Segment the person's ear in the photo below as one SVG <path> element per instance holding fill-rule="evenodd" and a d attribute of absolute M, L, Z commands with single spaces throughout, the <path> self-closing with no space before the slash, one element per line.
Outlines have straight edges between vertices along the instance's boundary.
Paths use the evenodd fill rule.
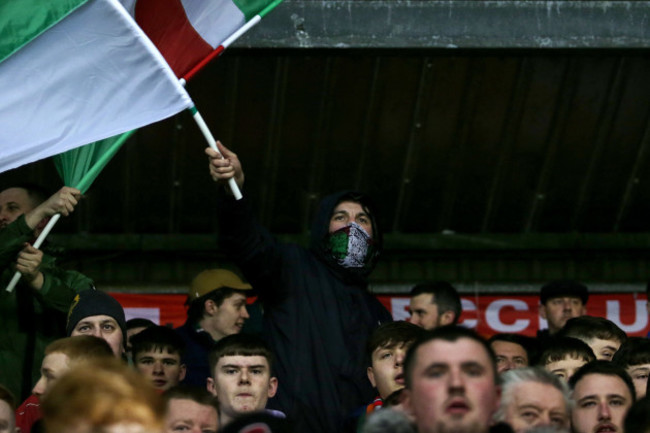
<path fill-rule="evenodd" d="M 216 397 L 217 396 L 217 392 L 214 379 L 210 377 L 209 376 L 206 380 L 206 387 L 207 391 L 211 393 L 212 395 Z"/>
<path fill-rule="evenodd" d="M 546 308 L 544 304 L 539 304 L 539 314 L 543 319 L 547 319 L 547 313 Z"/>
<path fill-rule="evenodd" d="M 181 364 L 180 366 L 179 381 L 179 382 L 183 380 L 185 380 L 184 379 L 186 375 L 186 366 L 185 364 Z"/>
<path fill-rule="evenodd" d="M 453 324 L 454 322 L 455 317 L 455 313 L 452 311 L 446 311 L 441 315 L 440 320 L 440 324 L 441 326 Z"/>
<path fill-rule="evenodd" d="M 275 377 L 271 377 L 269 381 L 268 397 L 270 398 L 274 397 L 277 392 L 278 384 L 278 379 Z"/>
<path fill-rule="evenodd" d="M 372 367 L 368 367 L 367 370 L 367 375 L 369 380 L 373 387 L 376 387 L 376 385 L 373 368 Z"/>
<path fill-rule="evenodd" d="M 211 299 L 207 299 L 204 303 L 204 310 L 205 314 L 210 315 L 214 315 L 218 310 L 218 308 L 215 302 Z"/>

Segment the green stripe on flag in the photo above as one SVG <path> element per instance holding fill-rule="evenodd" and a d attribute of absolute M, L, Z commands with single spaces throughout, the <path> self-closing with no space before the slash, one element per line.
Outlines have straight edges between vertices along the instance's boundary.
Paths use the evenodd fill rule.
<path fill-rule="evenodd" d="M 101 171 L 117 152 L 128 138 L 136 131 L 134 130 L 128 132 L 73 149 L 53 157 L 56 168 L 65 185 L 77 188 L 84 194 Z"/>
<path fill-rule="evenodd" d="M 258 14 L 268 6 L 271 2 L 268 0 L 232 0 L 233 2 L 241 11 L 245 16 L 245 20 L 247 21 Z"/>
<path fill-rule="evenodd" d="M 35 38 L 56 24 L 80 6 L 84 4 L 89 0 L 2 0 L 0 4 L 0 63 L 8 57 Z"/>

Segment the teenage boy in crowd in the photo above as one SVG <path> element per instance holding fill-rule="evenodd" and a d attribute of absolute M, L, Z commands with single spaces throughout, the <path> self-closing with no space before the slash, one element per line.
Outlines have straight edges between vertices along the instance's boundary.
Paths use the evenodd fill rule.
<path fill-rule="evenodd" d="M 625 369 L 630 376 L 634 384 L 637 401 L 646 395 L 648 380 L 650 373 L 650 340 L 642 337 L 631 337 L 626 341 L 614 355 L 612 362 Z"/>
<path fill-rule="evenodd" d="M 182 363 L 182 359 L 185 345 L 182 339 L 173 329 L 163 326 L 151 326 L 132 337 L 132 348 L 133 364 L 152 384 L 159 391 L 165 391 L 179 384 L 186 375 L 186 366 Z"/>
<path fill-rule="evenodd" d="M 187 372 L 183 383 L 196 386 L 205 387 L 207 378 L 211 376 L 208 360 L 208 355 L 218 341 L 227 336 L 241 332 L 242 328 L 249 317 L 246 304 L 246 299 L 253 286 L 242 281 L 240 277 L 233 272 L 225 269 L 212 269 L 203 271 L 194 278 L 190 286 L 186 303 L 189 305 L 186 323 L 175 330 L 185 342 L 185 353 L 183 361 L 187 368 Z"/>
<path fill-rule="evenodd" d="M 367 352 L 370 364 L 367 370 L 368 378 L 378 394 L 374 401 L 363 408 L 363 413 L 354 414 L 359 417 L 358 427 L 362 426 L 367 415 L 382 407 L 384 400 L 396 391 L 404 388 L 404 373 L 403 369 L 405 356 L 408 349 L 414 342 L 424 335 L 425 331 L 420 327 L 404 321 L 384 323 L 372 333 L 367 344 Z"/>
<path fill-rule="evenodd" d="M 557 335 L 567 337 L 578 338 L 590 346 L 598 360 L 611 361 L 614 355 L 619 348 L 627 339 L 627 335 L 615 324 L 611 321 L 602 317 L 586 316 L 573 318 L 568 320 L 563 328 Z"/>
<path fill-rule="evenodd" d="M 265 342 L 256 336 L 248 334 L 236 334 L 221 339 L 210 353 L 209 358 L 212 375 L 207 382 L 207 390 L 217 398 L 219 406 L 219 418 L 221 427 L 225 426 L 238 416 L 245 413 L 265 410 L 269 398 L 275 396 L 278 386 L 278 380 L 273 374 L 273 355 Z"/>
<path fill-rule="evenodd" d="M 591 348 L 581 340 L 569 337 L 554 337 L 548 340 L 549 343 L 540 356 L 537 365 L 557 376 L 566 382 L 574 375 L 577 370 L 585 364 L 597 360 Z"/>

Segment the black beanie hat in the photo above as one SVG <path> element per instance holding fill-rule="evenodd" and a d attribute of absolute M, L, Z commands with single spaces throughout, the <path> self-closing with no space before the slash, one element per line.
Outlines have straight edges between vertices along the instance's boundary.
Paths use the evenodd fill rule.
<path fill-rule="evenodd" d="M 81 292 L 76 295 L 69 310 L 66 329 L 67 336 L 70 336 L 78 322 L 87 317 L 99 315 L 105 315 L 114 318 L 121 329 L 123 336 L 123 344 L 126 344 L 126 323 L 124 311 L 119 302 L 105 292 L 93 289 L 89 289 Z"/>

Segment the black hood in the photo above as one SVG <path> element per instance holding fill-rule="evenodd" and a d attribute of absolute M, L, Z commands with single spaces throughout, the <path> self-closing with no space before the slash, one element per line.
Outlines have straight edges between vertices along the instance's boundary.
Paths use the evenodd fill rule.
<path fill-rule="evenodd" d="M 349 190 L 347 191 L 341 191 L 327 196 L 322 199 L 320 203 L 312 224 L 311 231 L 311 248 L 317 255 L 320 258 L 338 271 L 349 274 L 354 277 L 360 277 L 364 280 L 374 268 L 383 246 L 383 242 L 382 231 L 378 223 L 377 212 L 376 207 L 370 197 L 364 193 Z M 375 253 L 366 267 L 355 269 L 341 267 L 330 254 L 326 252 L 326 241 L 329 234 L 329 226 L 331 217 L 336 206 L 343 201 L 351 201 L 360 203 L 370 216 L 373 230 L 373 240 L 375 249 Z"/>

